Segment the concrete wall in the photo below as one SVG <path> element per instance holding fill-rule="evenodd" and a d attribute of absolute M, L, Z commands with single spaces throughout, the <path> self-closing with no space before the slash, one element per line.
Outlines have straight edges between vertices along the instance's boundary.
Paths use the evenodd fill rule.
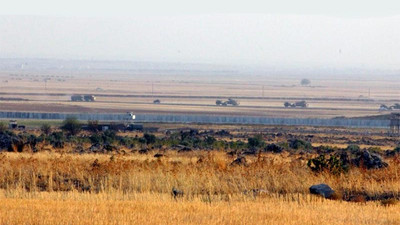
<path fill-rule="evenodd" d="M 385 128 L 389 127 L 390 120 L 378 120 L 356 119 L 328 119 L 306 118 L 273 118 L 263 117 L 241 116 L 227 116 L 205 115 L 189 115 L 167 114 L 136 114 L 136 122 L 152 122 L 175 123 L 203 123 L 226 124 L 247 124 L 270 125 L 294 125 L 317 126 L 348 127 L 373 128 Z M 79 114 L 51 113 L 12 112 L 0 112 L 0 118 L 13 119 L 30 119 L 53 120 L 63 120 L 68 117 L 74 116 L 80 120 L 119 121 L 126 119 L 127 114 L 122 113 L 120 114 L 100 114 L 92 113 L 94 114 L 83 113 Z"/>

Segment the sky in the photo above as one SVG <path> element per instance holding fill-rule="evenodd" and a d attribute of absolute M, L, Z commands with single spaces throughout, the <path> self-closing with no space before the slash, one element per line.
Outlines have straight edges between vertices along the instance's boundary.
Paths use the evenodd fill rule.
<path fill-rule="evenodd" d="M 277 1 L 265 0 L 248 0 L 244 1 L 226 0 L 170 0 L 166 1 L 154 0 L 139 1 L 135 0 L 39 0 L 33 1 L 29 0 L 14 0 L 1 3 L 0 14 L 13 15 L 41 15 L 86 16 L 132 16 L 135 14 L 199 14 L 222 13 L 250 13 L 273 14 L 309 14 L 356 17 L 361 16 L 383 16 L 398 15 L 400 11 L 400 4 L 394 0 L 336 0 L 332 1 L 320 0 L 281 0 Z"/>
<path fill-rule="evenodd" d="M 14 0 L 3 3 L 0 9 L 0 57 L 27 57 L 79 59 L 152 61 L 247 65 L 311 66 L 381 68 L 386 69 L 400 69 L 400 4 L 395 1 L 345 1 L 341 0 L 333 1 L 310 0 L 296 1 L 259 1 L 255 0 L 239 1 L 213 0 L 193 1 L 173 0 L 167 1 L 129 1 L 125 0 L 103 1 L 86 0 L 50 1 L 41 0 L 31 1 Z"/>

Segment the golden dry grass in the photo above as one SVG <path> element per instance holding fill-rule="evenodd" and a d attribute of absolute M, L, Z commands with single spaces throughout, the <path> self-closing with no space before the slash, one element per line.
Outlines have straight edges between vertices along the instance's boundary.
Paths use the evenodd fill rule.
<path fill-rule="evenodd" d="M 47 152 L 33 153 L 0 153 L 0 224 L 358 224 L 400 224 L 399 204 L 383 204 L 378 201 L 370 201 L 366 203 L 355 203 L 322 199 L 308 194 L 308 186 L 318 183 L 327 183 L 339 192 L 364 193 L 372 196 L 390 192 L 398 195 L 400 191 L 400 166 L 397 159 L 390 160 L 391 167 L 385 169 L 368 171 L 354 168 L 346 175 L 336 176 L 326 173 L 314 174 L 306 167 L 306 162 L 297 155 L 281 154 L 265 154 L 258 157 L 248 157 L 250 166 L 229 166 L 233 159 L 222 152 L 205 152 L 201 151 L 181 154 L 173 151 L 166 151 L 167 158 L 155 159 L 152 155 L 130 154 L 126 155 L 62 154 Z M 169 195 L 173 186 L 185 191 L 185 196 L 176 200 Z M 268 194 L 256 196 L 244 192 L 255 188 L 267 189 Z"/>
<path fill-rule="evenodd" d="M 366 170 L 358 168 L 352 168 L 349 173 L 337 176 L 326 173 L 312 173 L 307 166 L 307 159 L 313 155 L 270 154 L 263 154 L 259 156 L 247 157 L 250 166 L 231 166 L 230 164 L 234 159 L 223 152 L 215 151 L 199 151 L 188 153 L 178 153 L 174 151 L 166 151 L 166 157 L 159 159 L 153 157 L 154 152 L 147 155 L 141 154 L 114 155 L 100 154 L 63 154 L 47 152 L 35 153 L 0 153 L 0 188 L 11 190 L 21 188 L 31 191 L 57 191 L 88 190 L 96 193 L 105 192 L 121 191 L 125 193 L 148 192 L 169 193 L 173 186 L 185 191 L 187 199 L 203 194 L 219 196 L 215 199 L 226 199 L 229 195 L 242 193 L 247 190 L 258 188 L 262 188 L 274 193 L 286 194 L 291 193 L 308 193 L 308 187 L 316 183 L 327 183 L 337 190 L 355 193 L 361 192 L 371 195 L 377 195 L 389 192 L 400 194 L 400 164 L 397 158 L 389 161 L 390 167 L 379 170 Z"/>
<path fill-rule="evenodd" d="M 253 200 L 236 198 L 232 200 L 212 203 L 208 203 L 198 198 L 191 200 L 181 200 L 175 201 L 167 194 L 147 193 L 124 195 L 116 193 L 98 194 L 70 193 L 41 193 L 33 195 L 18 193 L 22 196 L 7 197 L 1 196 L 0 219 L 0 224 L 271 224 L 275 225 L 306 224 L 357 225 L 368 224 L 400 224 L 399 206 L 393 206 L 385 207 L 376 202 L 361 204 L 327 200 L 306 195 L 275 196 Z"/>

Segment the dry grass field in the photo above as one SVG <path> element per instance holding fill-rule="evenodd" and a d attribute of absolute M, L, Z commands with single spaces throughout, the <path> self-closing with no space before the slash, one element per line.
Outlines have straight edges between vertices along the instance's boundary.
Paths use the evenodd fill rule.
<path fill-rule="evenodd" d="M 319 199 L 308 195 L 276 196 L 260 199 L 234 200 L 210 203 L 206 203 L 200 199 L 174 201 L 168 194 L 145 193 L 125 195 L 118 193 L 96 194 L 68 193 L 44 193 L 30 194 L 18 193 L 16 197 L 7 197 L 1 196 L 0 224 L 111 224 L 225 224 L 256 224 L 289 225 L 310 224 L 355 225 L 374 224 L 379 225 L 400 224 L 399 206 L 383 206 L 377 202 L 371 202 L 366 204 L 342 202 Z"/>
<path fill-rule="evenodd" d="M 395 201 L 386 206 L 379 200 L 365 202 L 360 195 L 379 196 L 389 193 L 400 196 L 400 165 L 397 158 L 391 159 L 389 168 L 378 170 L 366 170 L 353 167 L 350 172 L 339 176 L 328 173 L 313 173 L 306 165 L 305 156 L 288 154 L 264 154 L 248 158 L 249 166 L 230 166 L 233 158 L 220 151 L 179 153 L 171 151 L 166 153 L 166 157 L 155 159 L 152 154 L 109 155 L 105 154 L 63 154 L 47 152 L 33 153 L 1 153 L 0 158 L 0 224 L 400 224 L 399 210 L 400 204 Z M 309 195 L 308 186 L 318 183 L 327 183 L 339 193 L 348 196 L 349 201 L 331 200 Z M 173 187 L 184 191 L 184 195 L 175 199 L 170 195 Z M 263 189 L 265 192 L 255 193 L 251 189 Z"/>

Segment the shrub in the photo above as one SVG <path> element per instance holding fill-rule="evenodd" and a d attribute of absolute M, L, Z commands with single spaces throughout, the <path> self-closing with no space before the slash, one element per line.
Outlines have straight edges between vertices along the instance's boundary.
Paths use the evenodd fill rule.
<path fill-rule="evenodd" d="M 207 136 L 204 141 L 207 147 L 208 146 L 213 146 L 213 145 L 216 141 L 216 139 L 215 138 L 211 136 Z"/>
<path fill-rule="evenodd" d="M 4 122 L 0 122 L 0 132 L 3 132 L 7 130 L 7 126 Z"/>
<path fill-rule="evenodd" d="M 52 129 L 50 125 L 48 124 L 43 124 L 40 129 L 41 129 L 42 133 L 46 135 L 49 135 L 50 134 Z"/>
<path fill-rule="evenodd" d="M 353 154 L 359 152 L 361 150 L 360 146 L 352 144 L 353 145 L 347 145 L 349 146 L 345 149 L 348 151 Z"/>
<path fill-rule="evenodd" d="M 72 117 L 68 117 L 63 121 L 63 125 L 61 127 L 62 130 L 69 133 L 71 135 L 75 135 L 79 133 L 81 129 L 81 125 L 77 119 L 78 118 Z"/>
<path fill-rule="evenodd" d="M 143 137 L 145 140 L 147 145 L 148 144 L 154 144 L 156 141 L 156 136 L 152 134 L 145 133 Z"/>
<path fill-rule="evenodd" d="M 312 146 L 310 142 L 304 140 L 298 139 L 291 139 L 293 140 L 289 140 L 289 146 L 290 148 L 298 150 L 299 149 L 304 149 L 304 150 L 308 149 L 312 149 Z"/>
<path fill-rule="evenodd" d="M 268 144 L 265 149 L 265 151 L 270 151 L 275 153 L 279 153 L 283 151 L 283 148 L 280 146 L 276 144 L 272 143 L 273 144 Z"/>
<path fill-rule="evenodd" d="M 55 148 L 63 148 L 64 146 L 65 141 L 65 137 L 63 133 L 61 132 L 54 132 L 46 139 L 48 139 L 51 145 Z"/>
<path fill-rule="evenodd" d="M 95 133 L 99 131 L 98 127 L 99 123 L 99 121 L 97 120 L 89 120 L 88 123 L 88 130 L 92 132 L 96 132 Z"/>
<path fill-rule="evenodd" d="M 336 175 L 350 171 L 349 170 L 349 165 L 345 158 L 335 154 L 336 155 L 332 155 L 328 158 L 325 158 L 325 155 L 321 155 L 315 158 L 308 161 L 307 165 L 312 171 L 317 172 L 327 171 L 331 173 Z"/>
<path fill-rule="evenodd" d="M 255 135 L 254 137 L 248 138 L 248 147 L 253 148 L 262 147 L 266 144 L 265 143 L 261 134 L 257 134 L 259 135 Z"/>
<path fill-rule="evenodd" d="M 400 146 L 398 146 L 392 150 L 387 150 L 386 152 L 386 156 L 391 156 L 400 155 Z"/>
<path fill-rule="evenodd" d="M 97 134 L 94 134 L 89 137 L 89 138 L 92 145 L 99 145 L 103 143 L 103 140 L 101 136 Z"/>

